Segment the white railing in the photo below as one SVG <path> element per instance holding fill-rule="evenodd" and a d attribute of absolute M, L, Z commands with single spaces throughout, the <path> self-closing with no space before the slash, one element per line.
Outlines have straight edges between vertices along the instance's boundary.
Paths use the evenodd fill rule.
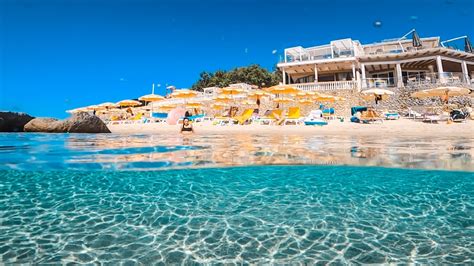
<path fill-rule="evenodd" d="M 346 90 L 353 90 L 357 88 L 357 81 L 331 81 L 329 82 L 308 83 L 290 84 L 293 86 L 301 90 L 306 91 L 325 91 Z"/>
<path fill-rule="evenodd" d="M 426 73 L 416 74 L 408 73 L 408 75 L 402 77 L 403 86 L 410 87 L 416 87 L 437 86 L 444 85 L 461 86 L 465 86 L 472 82 L 469 80 L 469 76 L 464 77 L 463 73 L 457 72 L 444 72 L 440 74 L 438 73 Z M 368 78 L 363 80 L 362 81 L 362 88 L 387 88 L 396 87 L 399 85 L 396 78 Z"/>
<path fill-rule="evenodd" d="M 460 72 L 444 72 L 439 74 L 437 73 L 425 73 L 414 75 L 409 75 L 408 77 L 404 77 L 404 81 L 405 85 L 410 86 L 420 86 L 432 84 L 436 84 L 459 85 L 466 84 L 470 83 L 468 75 L 466 77 Z"/>
<path fill-rule="evenodd" d="M 396 87 L 396 80 L 393 78 L 367 78 L 362 81 L 363 86 L 365 85 L 366 88 L 381 88 Z"/>

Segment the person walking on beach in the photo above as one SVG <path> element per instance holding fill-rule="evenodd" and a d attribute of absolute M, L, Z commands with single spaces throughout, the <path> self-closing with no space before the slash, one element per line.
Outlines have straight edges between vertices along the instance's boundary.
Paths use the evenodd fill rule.
<path fill-rule="evenodd" d="M 189 118 L 185 117 L 183 120 L 183 124 L 181 128 L 180 133 L 186 134 L 190 133 L 194 133 L 194 130 L 192 124 L 190 122 Z"/>

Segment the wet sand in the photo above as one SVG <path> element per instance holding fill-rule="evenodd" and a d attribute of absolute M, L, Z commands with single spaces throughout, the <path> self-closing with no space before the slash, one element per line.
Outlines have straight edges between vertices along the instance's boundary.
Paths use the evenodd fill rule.
<path fill-rule="evenodd" d="M 393 121 L 384 121 L 383 123 L 369 124 L 363 124 L 335 121 L 329 121 L 328 126 L 316 126 L 294 125 L 277 126 L 271 125 L 229 125 L 221 126 L 208 123 L 194 124 L 195 134 L 258 134 L 265 135 L 270 134 L 301 135 L 343 135 L 347 136 L 356 135 L 392 136 L 401 135 L 425 136 L 454 135 L 469 137 L 474 135 L 474 120 L 469 120 L 463 123 L 451 123 L 441 122 L 437 124 L 424 123 L 420 121 L 415 121 L 408 119 L 402 119 Z M 112 133 L 135 134 L 170 134 L 179 133 L 179 126 L 175 125 L 159 124 L 121 124 L 117 125 L 110 125 L 108 126 Z"/>

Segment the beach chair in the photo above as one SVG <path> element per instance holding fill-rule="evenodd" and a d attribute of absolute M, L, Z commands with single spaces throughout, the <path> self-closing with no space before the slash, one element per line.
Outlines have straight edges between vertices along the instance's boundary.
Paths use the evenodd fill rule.
<path fill-rule="evenodd" d="M 422 119 L 423 117 L 423 115 L 415 110 L 414 111 L 411 107 L 410 109 L 409 107 L 407 115 L 409 119 L 410 118 L 411 118 L 415 120 L 418 119 Z"/>
<path fill-rule="evenodd" d="M 130 122 L 131 121 L 134 123 L 140 123 L 144 121 L 142 121 L 143 119 L 143 114 L 140 113 L 134 116 L 135 117 L 130 118 Z"/>
<path fill-rule="evenodd" d="M 446 122 L 450 120 L 452 120 L 450 115 L 448 114 L 450 113 L 443 112 L 442 114 L 432 113 L 428 113 L 424 115 L 422 122 L 426 123 L 430 123 Z"/>
<path fill-rule="evenodd" d="M 290 122 L 291 123 L 299 124 L 301 121 L 300 107 L 290 107 L 288 111 L 288 114 L 286 118 L 285 117 L 284 125 L 286 125 Z"/>
<path fill-rule="evenodd" d="M 222 126 L 230 123 L 230 122 L 234 118 L 226 115 L 219 115 L 217 116 L 216 116 L 212 119 L 213 123 L 211 124 L 215 125 L 219 125 Z"/>
<path fill-rule="evenodd" d="M 146 119 L 145 123 L 162 123 L 166 122 L 167 117 L 168 115 L 167 113 L 163 113 L 153 112 L 151 115 L 151 117 Z"/>
<path fill-rule="evenodd" d="M 263 125 L 270 125 L 274 123 L 277 119 L 282 117 L 283 113 L 283 110 L 279 109 L 274 109 L 276 110 L 271 110 L 269 115 L 267 116 L 265 116 L 259 119 L 259 123 Z"/>
<path fill-rule="evenodd" d="M 396 111 L 390 110 L 388 110 L 383 112 L 383 117 L 387 120 L 398 120 L 400 118 L 400 114 Z"/>
<path fill-rule="evenodd" d="M 335 112 L 334 108 L 327 108 L 322 111 L 323 117 L 324 118 L 329 120 L 331 119 L 335 119 Z"/>
<path fill-rule="evenodd" d="M 320 126 L 327 125 L 328 123 L 327 121 L 322 118 L 322 111 L 320 110 L 312 110 L 309 114 L 304 120 L 304 124 L 307 126 Z"/>
<path fill-rule="evenodd" d="M 367 111 L 363 111 L 361 115 L 360 121 L 367 124 L 369 123 L 382 122 L 383 124 L 383 117 L 380 116 L 376 111 L 372 109 L 368 109 Z"/>
<path fill-rule="evenodd" d="M 249 120 L 252 116 L 254 112 L 254 109 L 247 109 L 241 114 L 243 115 L 233 117 L 233 122 L 237 122 L 235 123 L 242 125 Z"/>

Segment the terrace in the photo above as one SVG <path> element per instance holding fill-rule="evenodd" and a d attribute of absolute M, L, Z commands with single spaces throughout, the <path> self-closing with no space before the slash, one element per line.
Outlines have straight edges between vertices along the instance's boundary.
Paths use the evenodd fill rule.
<path fill-rule="evenodd" d="M 305 48 L 299 46 L 285 49 L 284 55 L 284 59 L 282 63 L 305 62 L 325 60 L 339 58 L 348 58 L 353 57 L 357 55 L 363 51 L 360 46 L 360 43 L 351 39 L 345 39 L 341 40 L 331 41 L 331 44 Z"/>

